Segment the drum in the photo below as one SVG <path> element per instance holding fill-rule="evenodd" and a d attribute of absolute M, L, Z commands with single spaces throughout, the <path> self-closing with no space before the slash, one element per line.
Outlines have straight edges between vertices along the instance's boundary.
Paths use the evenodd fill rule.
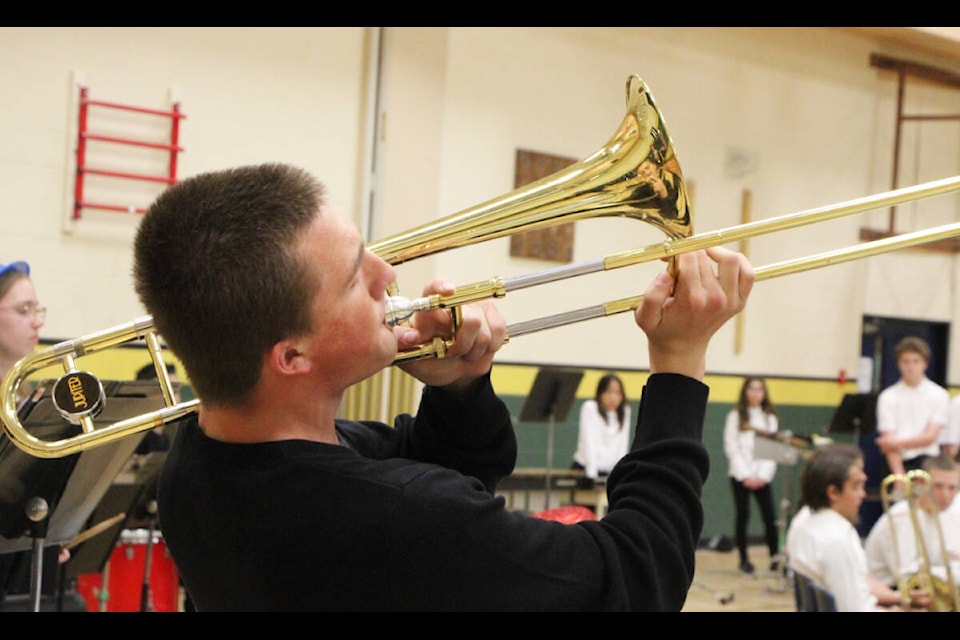
<path fill-rule="evenodd" d="M 142 610 L 141 604 L 145 587 L 149 594 L 146 611 L 175 612 L 179 610 L 179 575 L 159 531 L 154 531 L 151 545 L 147 544 L 150 537 L 148 529 L 123 530 L 101 574 L 80 574 L 77 579 L 77 589 L 86 602 L 88 611 L 127 612 L 137 612 Z M 148 552 L 150 556 L 149 579 L 145 585 Z"/>
<path fill-rule="evenodd" d="M 541 511 L 531 514 L 534 518 L 556 521 L 566 524 L 574 524 L 581 521 L 588 520 L 596 520 L 597 518 L 593 510 L 581 505 L 567 505 Z"/>

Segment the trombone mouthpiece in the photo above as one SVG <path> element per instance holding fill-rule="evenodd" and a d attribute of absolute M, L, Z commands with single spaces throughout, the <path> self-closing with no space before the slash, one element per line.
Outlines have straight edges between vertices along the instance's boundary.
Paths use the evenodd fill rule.
<path fill-rule="evenodd" d="M 399 296 L 387 296 L 385 307 L 385 323 L 392 327 L 406 320 L 418 311 L 425 311 L 431 309 L 431 297 L 426 297 L 411 299 Z"/>

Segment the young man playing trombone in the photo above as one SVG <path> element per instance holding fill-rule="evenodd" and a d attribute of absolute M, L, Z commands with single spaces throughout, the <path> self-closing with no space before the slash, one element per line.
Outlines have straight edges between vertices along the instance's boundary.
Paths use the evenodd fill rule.
<path fill-rule="evenodd" d="M 408 327 L 385 324 L 385 290 L 394 280 L 393 268 L 366 248 L 355 225 L 325 202 L 323 185 L 299 168 L 271 164 L 207 173 L 184 180 L 161 195 L 144 216 L 135 241 L 134 274 L 137 292 L 171 350 L 179 357 L 200 401 L 199 412 L 182 419 L 159 482 L 159 515 L 164 538 L 198 610 L 681 610 L 693 578 L 695 550 L 704 523 L 701 496 L 709 461 L 701 439 L 708 389 L 703 383 L 706 349 L 713 334 L 745 305 L 755 274 L 744 256 L 718 247 L 678 256 L 676 277 L 664 269 L 651 282 L 634 318 L 647 337 L 651 374 L 643 391 L 632 448 L 608 477 L 609 512 L 603 520 L 566 525 L 510 511 L 494 492 L 498 481 L 513 471 L 517 448 L 509 411 L 492 389 L 489 370 L 505 338 L 505 323 L 491 300 L 467 305 L 447 357 L 408 361 L 400 366 L 426 384 L 416 416 L 398 415 L 392 425 L 337 419 L 346 388 L 391 365 L 398 352 L 450 331 L 449 313 L 438 310 L 414 314 Z M 423 292 L 452 294 L 452 285 L 436 279 Z"/>
<path fill-rule="evenodd" d="M 929 477 L 910 489 L 910 497 L 885 505 L 885 511 L 872 527 L 865 541 L 865 549 L 870 570 L 879 579 L 894 589 L 902 589 L 904 585 L 921 583 L 928 578 L 937 588 L 934 594 L 938 599 L 938 606 L 955 610 L 956 586 L 960 576 L 960 510 L 953 504 L 960 487 L 960 465 L 945 453 L 935 457 L 925 459 L 922 470 L 929 476 L 907 476 L 915 481 Z M 896 476 L 891 476 L 886 480 L 895 480 Z"/>

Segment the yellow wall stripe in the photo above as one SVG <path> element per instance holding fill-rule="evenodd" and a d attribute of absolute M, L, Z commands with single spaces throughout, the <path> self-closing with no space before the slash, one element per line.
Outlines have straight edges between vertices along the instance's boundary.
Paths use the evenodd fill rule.
<path fill-rule="evenodd" d="M 824 406 L 838 406 L 845 394 L 857 392 L 856 382 L 847 382 L 840 384 L 834 380 L 822 380 L 776 377 L 766 377 L 770 396 L 775 405 Z M 525 397 L 531 388 L 540 367 L 535 365 L 496 363 L 491 374 L 494 387 L 501 395 Z M 704 381 L 710 388 L 710 402 L 731 404 L 736 403 L 745 375 L 708 374 Z M 638 400 L 649 373 L 644 371 L 613 370 L 623 379 L 628 397 L 632 400 Z M 593 397 L 597 382 L 608 369 L 592 368 L 582 368 L 584 375 L 577 392 L 577 398 L 584 399 Z"/>

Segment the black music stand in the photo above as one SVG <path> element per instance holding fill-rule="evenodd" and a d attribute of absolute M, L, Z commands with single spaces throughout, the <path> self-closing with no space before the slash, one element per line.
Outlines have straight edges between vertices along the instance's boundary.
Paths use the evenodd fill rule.
<path fill-rule="evenodd" d="M 134 483 L 124 483 L 116 482 L 108 490 L 92 514 L 89 524 L 93 526 L 117 516 L 123 513 L 123 520 L 117 522 L 94 537 L 79 544 L 73 552 L 70 559 L 64 566 L 66 577 L 70 579 L 77 578 L 81 575 L 102 573 L 119 539 L 123 529 L 129 528 L 127 523 L 143 489 Z"/>
<path fill-rule="evenodd" d="M 526 422 L 546 422 L 548 426 L 547 457 L 546 464 L 545 510 L 550 508 L 551 487 L 552 483 L 551 472 L 553 460 L 554 436 L 556 420 L 565 420 L 574 400 L 583 374 L 582 370 L 577 370 L 558 367 L 543 367 L 538 372 L 521 412 L 520 420 Z"/>
<path fill-rule="evenodd" d="M 141 438 L 129 437 L 101 445 L 81 453 L 50 459 L 36 457 L 20 449 L 4 434 L 0 438 L 0 554 L 32 550 L 33 559 L 30 580 L 31 609 L 39 612 L 44 548 L 67 543 L 78 534 L 136 448 Z M 165 403 L 160 387 L 153 381 L 104 381 L 104 407 L 94 422 L 98 426 L 104 426 L 161 408 Z M 38 384 L 37 391 L 19 408 L 18 415 L 22 426 L 33 435 L 43 440 L 56 440 L 80 433 L 80 427 L 67 423 L 53 404 L 51 392 L 55 380 L 44 380 Z"/>
<path fill-rule="evenodd" d="M 150 560 L 153 543 L 153 531 L 157 528 L 156 497 L 160 473 L 167 454 L 163 452 L 153 452 L 143 456 L 132 456 L 129 462 L 117 476 L 97 506 L 90 519 L 91 528 L 123 513 L 123 518 L 94 537 L 81 543 L 64 567 L 64 578 L 75 579 L 84 574 L 103 574 L 107 569 L 107 563 L 110 559 L 124 530 L 145 528 L 149 530 L 143 582 L 141 596 L 141 611 L 151 610 L 149 599 Z"/>
<path fill-rule="evenodd" d="M 859 393 L 857 394 L 845 394 L 830 423 L 827 428 L 827 432 L 850 433 L 856 436 L 864 432 L 869 433 L 876 430 L 876 413 L 877 393 Z"/>

